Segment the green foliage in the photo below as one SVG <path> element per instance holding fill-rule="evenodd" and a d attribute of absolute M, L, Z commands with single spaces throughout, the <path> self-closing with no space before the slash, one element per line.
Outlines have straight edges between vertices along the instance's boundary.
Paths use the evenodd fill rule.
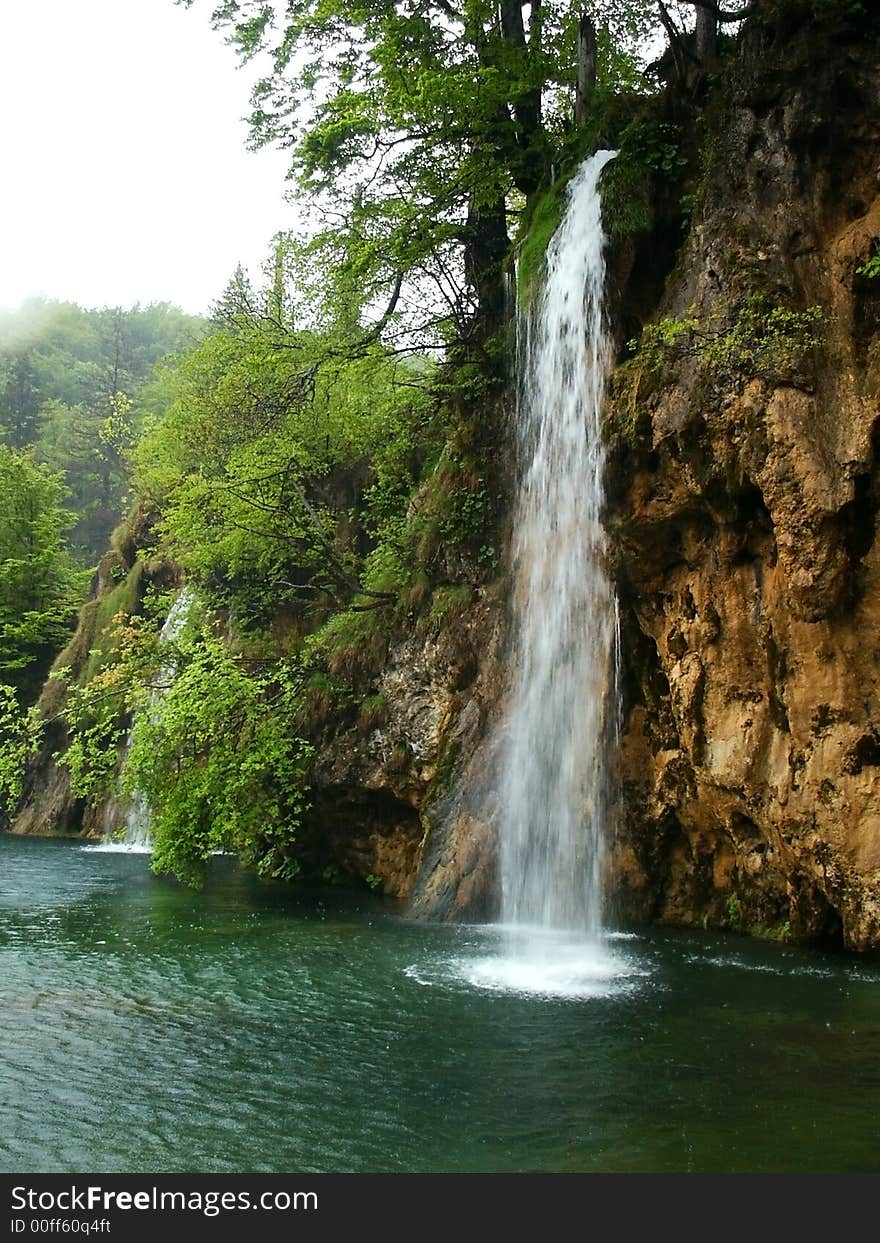
<path fill-rule="evenodd" d="M 856 267 L 856 274 L 872 279 L 880 278 L 880 249 L 875 241 L 875 252 L 867 259 L 862 263 Z"/>
<path fill-rule="evenodd" d="M 750 927 L 749 934 L 755 938 L 783 943 L 791 941 L 792 937 L 792 930 L 790 920 L 785 920 L 780 923 L 771 925 L 757 924 Z"/>
<path fill-rule="evenodd" d="M 15 448 L 32 448 L 36 460 L 56 472 L 64 471 L 75 521 L 69 538 L 76 557 L 84 564 L 94 563 L 104 550 L 110 532 L 122 512 L 128 477 L 128 455 L 146 410 L 140 397 L 155 362 L 196 339 L 201 322 L 164 303 L 145 307 L 85 310 L 71 303 L 31 300 L 16 311 L 0 312 L 0 439 Z"/>
<path fill-rule="evenodd" d="M 253 665 L 236 653 L 205 619 L 194 616 L 174 641 L 161 641 L 157 619 L 118 617 L 114 639 L 114 657 L 84 686 L 69 685 L 65 708 L 70 745 L 57 758 L 70 769 L 72 790 L 78 797 L 99 798 L 116 788 L 120 755 L 133 718 L 119 789 L 124 794 L 143 799 L 149 809 L 154 846 L 153 870 L 172 873 L 188 884 L 200 885 L 208 857 L 216 850 L 232 850 L 262 875 L 291 879 L 296 873 L 295 838 L 305 804 L 310 748 L 292 728 L 302 708 L 303 679 L 298 666 L 282 659 Z"/>
<path fill-rule="evenodd" d="M 460 553 L 477 563 L 481 572 L 491 572 L 496 568 L 497 558 L 493 543 L 498 515 L 496 500 L 486 478 L 486 471 L 472 451 L 463 448 L 454 434 L 410 507 L 406 531 L 407 556 L 430 577 L 450 577 L 439 568 L 445 553 Z"/>
<path fill-rule="evenodd" d="M 676 353 L 690 345 L 699 329 L 699 320 L 694 316 L 692 307 L 689 312 L 682 317 L 668 316 L 654 323 L 646 325 L 639 339 L 634 339 L 628 342 L 628 347 L 631 351 L 638 352 L 639 359 L 649 371 L 658 371 Z"/>
<path fill-rule="evenodd" d="M 53 656 L 71 630 L 77 604 L 85 587 L 85 578 L 76 571 L 65 547 L 65 537 L 73 522 L 73 515 L 63 507 L 64 491 L 60 477 L 34 462 L 30 455 L 0 444 L 0 667 L 6 680 L 13 683 L 27 702 L 33 700 Z"/>
<path fill-rule="evenodd" d="M 636 351 L 640 364 L 653 373 L 684 358 L 694 358 L 705 372 L 716 379 L 741 375 L 777 380 L 789 379 L 804 366 L 810 354 L 824 343 L 827 314 L 819 305 L 796 311 L 773 303 L 763 294 L 753 292 L 727 311 L 725 307 L 719 316 L 721 327 L 706 326 L 696 318 L 692 308 L 681 317 L 667 317 L 645 328 L 639 341 L 629 341 L 629 348 Z"/>
<path fill-rule="evenodd" d="M 263 625 L 280 605 L 320 613 L 347 603 L 362 588 L 385 594 L 395 589 L 383 574 L 379 552 L 369 560 L 369 545 L 392 541 L 398 533 L 424 450 L 418 440 L 428 417 L 425 367 L 399 361 L 375 344 L 367 347 L 362 356 L 346 359 L 336 354 L 332 340 L 268 325 L 255 316 L 239 319 L 236 331 L 218 331 L 162 376 L 170 402 L 165 416 L 152 422 L 138 449 L 136 480 L 140 493 L 163 512 L 162 532 L 169 552 L 225 606 L 233 607 L 239 624 Z"/>
<path fill-rule="evenodd" d="M 138 709 L 149 703 L 149 687 L 159 674 L 161 657 L 158 618 L 153 614 L 131 616 L 122 606 L 121 594 L 129 586 L 127 581 L 96 605 L 90 629 L 95 646 L 88 652 L 86 661 L 76 674 L 72 666 L 61 664 L 52 673 L 51 678 L 64 684 L 65 692 L 60 708 L 67 726 L 66 748 L 54 757 L 70 771 L 71 791 L 77 797 L 95 800 L 116 789 L 116 779 L 131 718 Z"/>
<path fill-rule="evenodd" d="M 150 709 L 136 714 L 122 783 L 129 794 L 139 793 L 149 804 L 154 845 L 153 867 L 192 884 L 200 883 L 207 858 L 215 850 L 232 850 L 262 875 L 292 880 L 299 868 L 293 850 L 306 796 L 306 784 L 311 748 L 289 729 L 301 692 L 301 674 L 285 662 L 263 670 L 246 670 L 227 644 L 203 625 L 182 642 L 176 657 L 180 662 L 172 682 Z"/>
<path fill-rule="evenodd" d="M 21 796 L 23 775 L 28 758 L 37 751 L 42 735 L 42 724 L 38 710 L 34 707 L 22 714 L 15 687 L 0 684 L 0 818 L 10 814 L 15 808 Z"/>

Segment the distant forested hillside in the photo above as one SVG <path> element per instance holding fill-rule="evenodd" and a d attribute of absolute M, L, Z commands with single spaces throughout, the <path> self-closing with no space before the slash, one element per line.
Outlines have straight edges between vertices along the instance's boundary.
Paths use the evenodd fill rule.
<path fill-rule="evenodd" d="M 34 299 L 13 311 L 0 311 L 0 442 L 14 450 L 29 450 L 35 462 L 54 472 L 63 471 L 68 492 L 66 502 L 75 517 L 68 540 L 77 563 L 92 566 L 105 550 L 110 533 L 125 509 L 127 458 L 143 420 L 157 399 L 148 382 L 159 359 L 194 346 L 202 335 L 202 321 L 166 303 L 122 308 L 83 309 L 74 303 Z"/>

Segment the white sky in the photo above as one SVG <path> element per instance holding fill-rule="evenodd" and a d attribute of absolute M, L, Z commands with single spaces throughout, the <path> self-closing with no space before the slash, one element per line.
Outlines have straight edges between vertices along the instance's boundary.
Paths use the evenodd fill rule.
<path fill-rule="evenodd" d="M 4 0 L 0 32 L 0 306 L 13 307 L 32 294 L 94 306 L 172 301 L 192 313 L 204 312 L 221 292 L 239 261 L 257 277 L 274 233 L 295 224 L 294 209 L 285 203 L 287 159 L 282 151 L 246 151 L 248 95 L 255 68 L 239 69 L 235 53 L 209 25 L 214 0 L 200 0 L 189 10 L 168 0 Z"/>

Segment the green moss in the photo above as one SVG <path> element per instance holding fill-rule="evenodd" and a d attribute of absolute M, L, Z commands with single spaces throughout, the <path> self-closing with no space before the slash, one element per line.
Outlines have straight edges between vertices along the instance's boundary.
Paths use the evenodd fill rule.
<path fill-rule="evenodd" d="M 418 615 L 423 609 L 432 592 L 430 580 L 422 569 L 417 569 L 413 575 L 402 601 L 402 607 L 407 617 L 411 619 Z"/>
<path fill-rule="evenodd" d="M 430 611 L 430 618 L 437 622 L 448 622 L 454 620 L 462 615 L 470 605 L 473 599 L 473 587 L 466 585 L 447 585 L 436 588 L 432 596 Z"/>
<path fill-rule="evenodd" d="M 381 664 L 388 650 L 391 632 L 387 611 L 383 609 L 368 609 L 360 612 L 350 609 L 336 614 L 307 639 L 304 645 L 304 653 L 307 659 L 325 667 L 327 671 L 353 685 L 357 685 L 370 677 Z"/>
<path fill-rule="evenodd" d="M 522 305 L 528 305 L 538 291 L 543 281 L 546 269 L 546 253 L 550 242 L 564 214 L 566 203 L 566 188 L 569 178 L 556 182 L 551 188 L 535 196 L 528 204 L 521 223 L 520 240 L 516 248 L 517 256 L 516 274 L 518 299 Z"/>
<path fill-rule="evenodd" d="M 737 896 L 731 893 L 727 897 L 725 903 L 725 921 L 727 925 L 732 928 L 740 928 L 742 923 L 742 906 Z"/>
<path fill-rule="evenodd" d="M 755 924 L 749 929 L 750 935 L 758 939 L 783 943 L 793 940 L 790 921 L 787 920 L 778 924 L 770 925 Z"/>
<path fill-rule="evenodd" d="M 91 681 L 112 657 L 116 647 L 115 630 L 115 618 L 120 614 L 131 616 L 138 610 L 142 597 L 143 563 L 137 562 L 118 585 L 96 602 L 92 619 L 91 646 L 80 672 L 74 669 L 74 681 L 82 686 Z"/>
<path fill-rule="evenodd" d="M 606 439 L 612 441 L 616 439 L 631 448 L 636 448 L 650 432 L 650 414 L 647 399 L 656 385 L 656 371 L 646 365 L 639 357 L 629 360 L 615 369 L 610 379 L 604 413 Z"/>
<path fill-rule="evenodd" d="M 386 724 L 389 714 L 389 705 L 387 697 L 380 693 L 365 699 L 361 704 L 357 724 L 358 731 L 365 735 Z"/>
<path fill-rule="evenodd" d="M 446 744 L 440 755 L 435 775 L 430 784 L 427 794 L 427 804 L 432 803 L 442 798 L 453 786 L 457 773 L 457 767 L 461 746 L 460 740 L 457 739 Z"/>

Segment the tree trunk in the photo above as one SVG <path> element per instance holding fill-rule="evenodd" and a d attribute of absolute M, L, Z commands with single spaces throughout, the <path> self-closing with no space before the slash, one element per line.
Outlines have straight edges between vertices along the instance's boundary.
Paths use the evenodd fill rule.
<path fill-rule="evenodd" d="M 697 61 L 701 67 L 711 63 L 717 55 L 717 40 L 718 22 L 716 9 L 711 7 L 696 6 L 695 49 Z"/>
<path fill-rule="evenodd" d="M 544 172 L 541 89 L 537 86 L 510 99 L 510 107 L 513 118 L 517 158 L 512 162 L 511 173 L 518 189 L 527 196 L 533 193 L 540 185 Z M 502 0 L 499 11 L 501 33 L 504 40 L 520 50 L 523 57 L 532 57 L 537 49 L 533 44 L 536 29 L 540 33 L 540 8 L 537 17 L 533 9 L 530 30 L 532 42 L 526 43 L 522 0 Z"/>
<path fill-rule="evenodd" d="M 476 337 L 481 343 L 487 341 L 504 322 L 506 314 L 506 301 L 504 267 L 510 245 L 507 229 L 505 201 L 501 200 L 493 204 L 476 206 L 472 204 L 468 213 L 465 253 L 466 278 L 475 294 L 477 304 L 476 323 Z"/>
<path fill-rule="evenodd" d="M 596 84 L 597 72 L 597 46 L 595 25 L 589 15 L 585 14 L 581 17 L 579 27 L 577 81 L 575 104 L 575 121 L 578 126 L 585 125 L 588 114 L 589 98 Z"/>

